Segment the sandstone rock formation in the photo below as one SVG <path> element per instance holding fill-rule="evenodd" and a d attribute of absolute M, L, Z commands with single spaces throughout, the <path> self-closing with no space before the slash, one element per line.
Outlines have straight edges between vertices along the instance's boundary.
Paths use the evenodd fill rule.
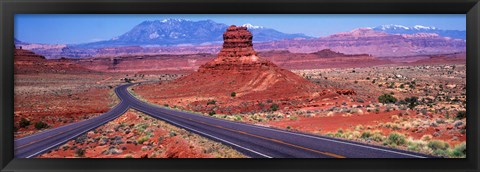
<path fill-rule="evenodd" d="M 45 59 L 45 57 L 34 53 L 34 52 L 27 50 L 21 49 L 21 48 L 19 49 L 15 49 L 14 52 L 15 61 L 44 61 Z"/>
<path fill-rule="evenodd" d="M 226 32 L 223 35 L 223 37 L 224 41 L 222 50 L 217 54 L 221 57 L 240 57 L 247 56 L 256 55 L 256 53 L 253 48 L 253 44 L 252 41 L 253 37 L 251 33 L 248 31 L 246 27 L 236 27 L 235 25 L 231 25 L 233 26 L 228 27 Z"/>
<path fill-rule="evenodd" d="M 248 31 L 246 27 L 236 27 L 235 25 L 231 25 L 223 35 L 224 40 L 223 47 L 219 53 L 217 58 L 212 61 L 200 66 L 199 72 L 203 72 L 215 70 L 253 70 L 258 68 L 270 66 L 277 66 L 272 63 L 266 60 L 259 58 L 253 48 L 252 38 L 253 38 L 252 34 Z"/>
<path fill-rule="evenodd" d="M 93 71 L 87 69 L 82 66 L 77 64 L 70 60 L 64 59 L 52 60 L 48 60 L 43 56 L 37 54 L 31 51 L 23 49 L 15 49 L 14 54 L 14 74 L 39 73 L 89 73 Z"/>
<path fill-rule="evenodd" d="M 162 90 L 161 94 L 166 99 L 180 96 L 185 98 L 192 97 L 196 99 L 201 99 L 201 97 L 216 97 L 217 100 L 222 97 L 229 98 L 232 92 L 236 92 L 236 99 L 240 99 L 250 101 L 273 99 L 293 99 L 315 95 L 323 94 L 321 88 L 309 81 L 288 70 L 280 68 L 273 63 L 267 60 L 257 56 L 253 48 L 252 35 L 245 27 L 230 26 L 224 34 L 224 41 L 223 48 L 215 59 L 200 66 L 197 72 L 192 73 L 167 84 L 163 84 L 157 89 Z"/>

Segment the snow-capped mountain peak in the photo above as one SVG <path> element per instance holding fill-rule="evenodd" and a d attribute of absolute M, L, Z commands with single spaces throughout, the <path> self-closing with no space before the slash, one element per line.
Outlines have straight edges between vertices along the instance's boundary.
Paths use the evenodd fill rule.
<path fill-rule="evenodd" d="M 397 29 L 403 29 L 407 30 L 411 28 L 402 25 L 398 25 L 390 24 L 388 25 L 382 25 L 375 28 L 377 28 L 381 30 L 385 30 L 392 29 L 396 30 Z"/>
<path fill-rule="evenodd" d="M 372 28 L 375 30 L 391 34 L 406 34 L 427 33 L 435 33 L 442 37 L 450 37 L 456 39 L 461 39 L 465 40 L 466 38 L 466 31 L 458 30 L 445 30 L 437 28 L 433 26 L 416 25 L 409 27 L 401 25 L 398 25 L 391 24 L 387 25 L 383 25 Z"/>
<path fill-rule="evenodd" d="M 403 25 L 389 24 L 387 25 L 383 25 L 375 27 L 376 30 L 435 30 L 438 28 L 431 26 L 415 25 L 412 27 L 408 27 Z"/>
<path fill-rule="evenodd" d="M 244 24 L 241 26 L 246 27 L 250 29 L 261 29 L 265 27 L 261 26 L 256 26 L 249 23 L 245 23 L 247 24 Z"/>
<path fill-rule="evenodd" d="M 422 29 L 427 30 L 434 30 L 437 28 L 435 27 L 431 27 L 419 25 L 415 25 L 414 27 L 413 25 L 413 28 L 418 30 Z"/>
<path fill-rule="evenodd" d="M 184 45 L 198 45 L 216 43 L 221 42 L 223 38 L 222 35 L 229 26 L 229 25 L 222 23 L 218 23 L 212 20 L 199 20 L 195 21 L 186 19 L 169 18 L 151 21 L 145 21 L 140 23 L 127 32 L 109 40 L 94 42 L 79 45 L 76 47 L 87 47 L 91 48 L 119 46 L 161 46 Z M 253 39 L 254 42 L 262 42 L 287 39 L 300 38 L 312 38 L 302 34 L 295 34 L 285 33 L 272 29 L 268 29 L 261 26 L 257 26 L 247 23 L 242 26 L 248 27 L 256 36 Z"/>
<path fill-rule="evenodd" d="M 161 21 L 162 23 L 173 22 L 178 22 L 187 21 L 191 21 L 188 19 L 181 19 L 167 18 L 169 19 L 165 19 Z"/>

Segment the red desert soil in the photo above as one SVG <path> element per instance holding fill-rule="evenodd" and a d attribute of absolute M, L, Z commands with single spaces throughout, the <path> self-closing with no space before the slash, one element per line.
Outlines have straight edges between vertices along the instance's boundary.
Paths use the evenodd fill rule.
<path fill-rule="evenodd" d="M 285 120 L 265 122 L 264 125 L 285 129 L 286 128 L 299 131 L 320 134 L 324 134 L 335 133 L 339 130 L 348 130 L 361 132 L 366 131 L 373 131 L 378 130 L 384 135 L 388 135 L 393 132 L 398 132 L 403 133 L 406 137 L 410 137 L 414 139 L 419 140 L 426 135 L 439 140 L 444 140 L 451 145 L 456 145 L 466 141 L 466 134 L 462 134 L 457 129 L 464 129 L 466 125 L 461 125 L 456 127 L 452 124 L 436 124 L 439 126 L 430 126 L 429 120 L 422 120 L 423 116 L 420 114 L 411 113 L 400 118 L 398 114 L 403 112 L 405 115 L 405 111 L 398 110 L 396 111 L 373 113 L 354 114 L 348 115 L 337 114 L 329 116 L 313 117 L 299 117 L 294 120 Z M 427 125 L 420 125 L 420 127 L 415 127 L 411 124 L 418 121 L 425 121 Z M 441 116 L 437 116 L 433 119 L 445 119 Z M 441 133 L 438 136 L 432 137 L 437 132 Z M 398 128 L 393 127 L 388 125 L 398 125 Z"/>
<path fill-rule="evenodd" d="M 116 98 L 112 90 L 113 86 L 117 83 L 110 81 L 100 84 L 96 84 L 97 81 L 102 81 L 109 77 L 108 75 L 91 71 L 64 59 L 58 60 L 47 60 L 40 56 L 26 50 L 16 49 L 14 60 L 15 65 L 14 98 L 14 124 L 16 131 L 14 135 L 18 138 L 38 132 L 43 128 L 35 129 L 35 123 L 40 122 L 46 123 L 49 128 L 53 128 L 81 120 L 88 119 L 105 112 L 109 110 L 111 106 L 115 105 Z M 24 122 L 22 127 L 20 124 L 22 118 L 30 122 Z"/>
<path fill-rule="evenodd" d="M 229 147 L 194 134 L 161 121 L 134 110 L 130 110 L 118 118 L 100 127 L 64 144 L 53 150 L 39 156 L 39 158 L 243 158 L 245 156 Z"/>
<path fill-rule="evenodd" d="M 429 70 L 435 77 L 446 78 L 445 71 L 456 68 L 443 63 L 462 65 L 465 58 L 460 54 L 419 57 L 409 57 L 393 63 L 389 58 L 377 59 L 368 55 L 348 55 L 326 50 L 305 55 L 301 57 L 326 64 L 322 68 L 328 68 L 337 61 L 346 64 L 325 73 L 306 70 L 302 77 L 282 68 L 258 55 L 253 49 L 251 40 L 252 35 L 246 28 L 231 26 L 224 34 L 224 45 L 217 58 L 200 66 L 197 71 L 170 82 L 147 83 L 134 87 L 132 91 L 148 102 L 190 111 L 200 112 L 229 120 L 242 121 L 281 128 L 321 134 L 334 134 L 342 128 L 341 138 L 371 142 L 371 137 L 360 140 L 362 132 L 380 132 L 382 138 L 374 144 L 385 144 L 390 133 L 399 132 L 409 139 L 427 141 L 431 139 L 445 141 L 452 147 L 465 141 L 465 119 L 458 119 L 454 117 L 447 117 L 441 112 L 445 112 L 445 108 L 428 106 L 428 95 L 422 98 L 423 105 L 415 108 L 409 108 L 404 104 L 378 104 L 377 97 L 386 93 L 394 94 L 401 100 L 411 95 L 424 96 L 420 90 L 432 90 L 431 82 L 423 76 L 429 73 L 417 73 L 431 67 L 424 65 L 441 65 L 433 67 L 439 71 Z M 308 63 L 299 60 L 296 64 L 289 61 L 289 56 L 270 57 L 271 60 L 290 68 L 304 67 Z M 449 107 L 447 112 L 454 113 L 463 110 L 459 100 Z M 371 63 L 375 65 L 388 64 L 383 66 L 375 67 L 360 66 L 360 68 L 341 69 L 352 66 L 359 67 L 357 62 L 363 64 Z M 451 94 L 460 98 L 461 86 L 450 86 L 459 89 Z M 432 154 L 432 150 L 422 143 L 422 152 Z M 461 76 L 465 74 L 460 70 L 448 72 Z M 443 86 L 454 80 L 448 78 L 446 83 L 437 83 Z M 397 74 L 397 72 L 404 72 L 408 78 Z M 417 145 L 410 149 L 418 152 Z M 394 64 L 408 65 L 405 67 L 392 65 Z M 407 144 L 418 144 L 415 140 Z M 359 89 L 360 95 L 354 90 Z M 280 52 L 270 52 L 276 55 Z M 407 149 L 408 145 L 401 147 Z"/>
<path fill-rule="evenodd" d="M 175 80 L 169 83 L 149 84 L 143 84 L 134 88 L 135 92 L 145 99 L 158 104 L 180 105 L 190 110 L 205 112 L 216 111 L 215 113 L 229 114 L 256 111 L 261 111 L 264 107 L 262 104 L 269 106 L 274 103 L 279 104 L 281 108 L 298 107 L 308 106 L 309 103 L 334 95 L 339 96 L 332 90 L 324 89 L 290 71 L 281 68 L 269 61 L 257 56 L 252 46 L 252 34 L 244 27 L 238 27 L 232 26 L 224 33 L 224 44 L 222 49 L 217 58 L 200 66 L 199 70 L 186 76 Z M 207 103 L 214 101 L 214 103 Z"/>

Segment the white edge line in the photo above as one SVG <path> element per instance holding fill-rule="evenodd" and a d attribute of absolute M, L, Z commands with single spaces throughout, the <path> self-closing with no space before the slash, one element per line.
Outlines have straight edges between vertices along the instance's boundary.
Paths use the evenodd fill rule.
<path fill-rule="evenodd" d="M 263 127 L 254 125 L 251 125 L 240 123 L 237 124 L 248 126 L 252 126 L 252 127 L 265 129 L 273 131 L 277 131 L 289 134 L 293 134 L 295 135 L 307 137 L 317 139 L 329 141 L 339 143 L 347 144 L 362 147 L 377 150 L 404 155 L 420 158 L 428 158 L 426 157 L 420 156 L 411 154 L 394 151 L 386 149 L 377 148 L 369 146 L 352 143 L 341 141 L 325 138 L 308 135 L 299 133 L 283 131 L 283 130 L 272 129 L 267 127 Z M 224 120 L 231 123 L 233 123 L 230 121 Z"/>
<path fill-rule="evenodd" d="M 243 149 L 254 153 L 265 157 L 268 158 L 272 158 L 272 157 L 247 148 L 241 146 L 231 142 L 225 140 L 211 135 L 209 134 L 204 133 L 194 129 L 184 126 L 170 120 L 161 118 L 164 120 L 177 125 L 188 129 L 208 136 L 230 144 Z M 140 110 L 141 111 L 144 113 L 148 113 L 147 112 Z M 134 109 L 136 109 L 135 107 Z"/>
<path fill-rule="evenodd" d="M 394 151 L 386 149 L 379 148 L 363 145 L 341 141 L 325 138 L 308 135 L 299 133 L 285 131 L 278 129 L 273 129 L 271 128 L 254 125 L 247 124 L 220 119 L 215 118 L 211 118 L 214 119 L 224 121 L 225 121 L 232 124 L 238 124 L 242 125 L 247 126 L 274 131 L 282 132 L 283 133 L 292 134 L 300 136 L 312 138 L 322 140 L 339 143 L 351 145 L 376 150 L 393 153 L 419 158 L 427 158 L 427 157 L 410 154 L 401 152 Z M 206 116 L 202 116 L 197 114 L 193 114 L 206 118 L 208 118 Z M 181 112 L 189 114 L 191 113 L 180 111 Z"/>
<path fill-rule="evenodd" d="M 108 111 L 94 118 L 92 118 L 85 120 L 79 121 L 74 123 L 70 123 L 66 125 L 61 126 L 47 130 L 42 131 L 34 134 L 19 138 L 15 139 L 14 138 L 14 142 L 24 140 L 31 137 L 41 134 L 43 134 L 48 131 L 59 130 L 62 128 L 63 128 L 76 124 L 88 121 L 88 120 L 92 120 L 96 118 L 106 114 L 114 109 L 118 106 L 123 103 L 123 99 L 119 97 L 116 89 L 114 89 L 114 91 L 117 95 L 117 96 L 120 100 L 120 102 L 113 107 Z"/>
<path fill-rule="evenodd" d="M 69 138 L 57 143 L 58 144 L 54 144 L 54 145 L 47 148 L 43 149 L 42 150 L 32 154 L 33 155 L 30 155 L 24 158 L 30 158 L 37 155 L 42 152 L 52 148 L 72 139 L 79 136 L 80 135 L 84 133 L 100 126 L 101 125 L 97 125 L 99 126 L 93 127 L 82 132 L 80 132 L 80 134 L 75 135 Z M 127 108 L 127 110 L 122 113 L 122 114 L 126 112 L 129 108 Z M 111 121 L 112 120 L 108 120 L 107 122 Z"/>
<path fill-rule="evenodd" d="M 401 152 L 394 151 L 386 149 L 379 148 L 363 145 L 341 141 L 326 138 L 318 137 L 313 136 L 299 133 L 283 131 L 283 130 L 276 129 L 272 129 L 267 127 L 263 127 L 259 126 L 246 124 L 242 123 L 225 120 L 214 118 L 211 119 L 215 119 L 225 121 L 234 124 L 238 124 L 257 128 L 266 129 L 272 131 L 276 131 L 284 133 L 307 137 L 322 140 L 339 143 L 351 145 L 370 149 L 376 150 L 404 155 L 419 158 L 427 158 L 427 157 L 410 154 Z M 208 117 L 202 115 L 194 114 L 199 116 L 204 117 L 208 119 Z M 146 103 L 142 101 L 133 96 L 132 97 L 141 102 Z M 160 108 L 152 105 L 146 104 L 149 106 Z M 191 113 L 180 111 L 178 111 L 189 114 Z"/>
<path fill-rule="evenodd" d="M 372 149 L 381 151 L 393 153 L 403 155 L 419 158 L 427 158 L 427 157 L 410 154 L 401 152 L 394 151 L 386 149 L 378 148 L 365 145 L 363 145 L 341 141 L 325 138 L 308 135 L 299 133 L 285 131 L 278 129 L 273 129 L 271 128 L 254 125 L 247 124 L 220 119 L 215 118 L 211 118 L 217 120 L 225 121 L 232 124 L 239 124 L 245 126 L 253 127 L 257 128 L 264 129 L 272 131 L 276 131 L 284 133 L 297 135 L 300 136 L 312 138 L 322 140 L 333 142 L 346 144 L 360 147 Z M 199 114 L 194 114 L 205 118 L 208 119 L 206 116 L 198 115 Z M 181 111 L 178 112 L 186 113 L 190 115 L 190 113 Z M 154 107 L 156 107 L 152 105 L 148 105 Z M 159 108 L 161 107 L 157 107 L 155 108 Z"/>

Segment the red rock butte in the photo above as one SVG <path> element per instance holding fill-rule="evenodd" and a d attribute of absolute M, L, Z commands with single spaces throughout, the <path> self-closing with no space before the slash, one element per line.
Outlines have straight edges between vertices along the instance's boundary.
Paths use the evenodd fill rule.
<path fill-rule="evenodd" d="M 246 27 L 238 27 L 232 24 L 223 35 L 224 42 L 223 47 L 219 53 L 217 58 L 212 61 L 205 64 L 199 67 L 199 72 L 203 72 L 215 70 L 251 70 L 256 69 L 263 66 L 264 67 L 271 66 L 277 67 L 276 65 L 264 59 L 259 58 L 253 47 L 252 41 L 253 37 L 252 33 L 248 31 Z"/>
<path fill-rule="evenodd" d="M 288 70 L 279 67 L 273 63 L 256 55 L 258 54 L 253 50 L 252 33 L 245 27 L 237 27 L 232 25 L 226 31 L 223 36 L 224 40 L 223 48 L 215 59 L 200 66 L 198 71 L 177 79 L 173 81 L 154 88 L 153 90 L 158 100 L 170 100 L 177 99 L 197 101 L 210 99 L 214 99 L 221 102 L 240 101 L 284 100 L 302 100 L 326 94 L 326 92 L 315 84 L 307 80 Z M 237 93 L 235 99 L 231 99 L 230 95 L 233 92 Z"/>
<path fill-rule="evenodd" d="M 235 25 L 231 25 L 233 26 L 228 27 L 226 32 L 223 35 L 223 37 L 224 41 L 222 50 L 219 52 L 218 56 L 223 57 L 238 57 L 256 55 L 256 53 L 253 48 L 252 38 L 253 38 L 252 34 L 248 31 L 246 27 L 236 27 Z"/>

